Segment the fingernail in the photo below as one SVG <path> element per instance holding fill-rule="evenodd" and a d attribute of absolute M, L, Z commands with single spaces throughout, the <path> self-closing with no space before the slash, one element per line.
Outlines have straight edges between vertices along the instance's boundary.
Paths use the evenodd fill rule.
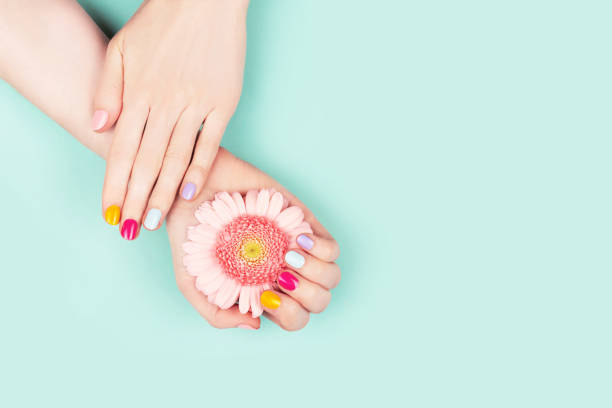
<path fill-rule="evenodd" d="M 131 240 L 135 239 L 137 230 L 138 228 L 138 224 L 135 220 L 131 219 L 126 219 L 128 220 L 125 220 L 122 227 L 121 232 L 122 237 L 127 240 Z"/>
<path fill-rule="evenodd" d="M 236 327 L 239 328 L 249 330 L 257 330 L 257 329 L 248 325 L 244 324 L 240 324 Z"/>
<path fill-rule="evenodd" d="M 295 251 L 290 251 L 286 253 L 285 257 L 285 261 L 291 266 L 297 269 L 301 268 L 303 266 L 305 262 L 305 258 L 299 253 Z"/>
<path fill-rule="evenodd" d="M 152 230 L 154 230 L 159 224 L 162 214 L 160 210 L 158 209 L 152 208 L 154 209 L 150 209 L 143 223 L 146 228 Z"/>
<path fill-rule="evenodd" d="M 195 194 L 196 188 L 195 184 L 190 182 L 184 186 L 184 187 L 181 194 L 184 199 L 189 200 L 193 198 Z"/>
<path fill-rule="evenodd" d="M 112 225 L 116 225 L 119 223 L 120 219 L 120 209 L 117 205 L 113 205 L 108 207 L 105 213 L 105 220 L 108 224 Z"/>
<path fill-rule="evenodd" d="M 286 290 L 291 291 L 295 290 L 297 286 L 298 282 L 298 280 L 294 275 L 289 272 L 286 271 L 281 273 L 278 277 L 278 282 L 281 287 Z"/>
<path fill-rule="evenodd" d="M 305 250 L 309 250 L 313 248 L 314 244 L 314 241 L 309 237 L 306 235 L 302 234 L 297 237 L 297 242 L 300 247 Z"/>
<path fill-rule="evenodd" d="M 269 309 L 276 309 L 280 306 L 281 302 L 281 300 L 279 296 L 275 293 L 271 291 L 264 291 L 261 295 L 260 299 L 263 306 Z"/>
<path fill-rule="evenodd" d="M 92 129 L 95 131 L 99 130 L 104 127 L 108 120 L 109 116 L 108 112 L 107 112 L 103 110 L 96 110 L 92 118 Z"/>

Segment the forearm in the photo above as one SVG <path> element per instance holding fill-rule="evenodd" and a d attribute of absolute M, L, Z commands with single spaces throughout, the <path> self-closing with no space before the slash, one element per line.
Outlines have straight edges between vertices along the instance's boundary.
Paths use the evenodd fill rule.
<path fill-rule="evenodd" d="M 87 147 L 102 157 L 106 156 L 111 141 L 112 131 L 101 134 L 93 132 L 90 125 L 93 98 L 104 59 L 107 39 L 75 0 L 30 0 L 12 1 L 0 0 L 0 76 Z"/>

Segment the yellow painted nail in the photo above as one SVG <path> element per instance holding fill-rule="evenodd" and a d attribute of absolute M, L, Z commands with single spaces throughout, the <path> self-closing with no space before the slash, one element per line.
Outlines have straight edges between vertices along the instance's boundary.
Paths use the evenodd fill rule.
<path fill-rule="evenodd" d="M 276 309 L 280 306 L 281 302 L 281 300 L 279 296 L 275 293 L 271 291 L 264 291 L 261 295 L 260 299 L 263 306 L 270 309 Z"/>
<path fill-rule="evenodd" d="M 119 223 L 120 219 L 120 209 L 117 205 L 113 205 L 109 207 L 108 207 L 105 213 L 105 219 L 108 224 L 112 225 L 116 225 Z"/>

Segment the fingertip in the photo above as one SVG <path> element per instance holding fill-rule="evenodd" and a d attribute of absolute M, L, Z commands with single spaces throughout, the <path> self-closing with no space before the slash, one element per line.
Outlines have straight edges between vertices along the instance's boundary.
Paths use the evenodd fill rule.
<path fill-rule="evenodd" d="M 181 197 L 186 200 L 189 201 L 193 199 L 196 195 L 197 187 L 195 183 L 191 182 L 187 182 L 183 187 L 181 190 Z"/>
<path fill-rule="evenodd" d="M 92 129 L 96 132 L 103 132 L 103 130 L 106 126 L 109 120 L 109 114 L 106 110 L 100 109 L 96 109 L 92 117 L 91 125 Z"/>
<path fill-rule="evenodd" d="M 314 244 L 314 240 L 307 234 L 303 233 L 303 234 L 298 235 L 297 239 L 296 239 L 298 246 L 307 251 L 311 250 L 313 248 Z"/>
<path fill-rule="evenodd" d="M 150 231 L 154 231 L 158 229 L 161 225 L 162 215 L 163 217 L 162 211 L 156 208 L 152 208 L 148 210 L 148 211 L 143 222 L 143 227 Z"/>

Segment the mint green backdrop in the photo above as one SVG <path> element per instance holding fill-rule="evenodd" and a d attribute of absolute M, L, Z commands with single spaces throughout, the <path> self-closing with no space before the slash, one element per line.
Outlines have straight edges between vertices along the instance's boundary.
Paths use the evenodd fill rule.
<path fill-rule="evenodd" d="M 99 216 L 104 164 L 4 83 L 0 83 L 3 148 L 0 162 L 2 277 L 0 288 L 0 407 L 212 407 L 237 406 L 268 407 L 395 406 L 428 407 L 611 407 L 611 204 L 610 182 L 611 9 L 607 1 L 253 1 L 249 10 L 248 51 L 244 95 L 223 141 L 228 149 L 276 177 L 310 206 L 341 243 L 343 279 L 328 310 L 301 332 L 287 333 L 266 321 L 259 332 L 212 329 L 196 314 L 175 287 L 165 232 L 144 232 L 136 242 L 126 242 Z M 116 31 L 138 7 L 138 0 L 82 1 L 106 31 Z"/>

